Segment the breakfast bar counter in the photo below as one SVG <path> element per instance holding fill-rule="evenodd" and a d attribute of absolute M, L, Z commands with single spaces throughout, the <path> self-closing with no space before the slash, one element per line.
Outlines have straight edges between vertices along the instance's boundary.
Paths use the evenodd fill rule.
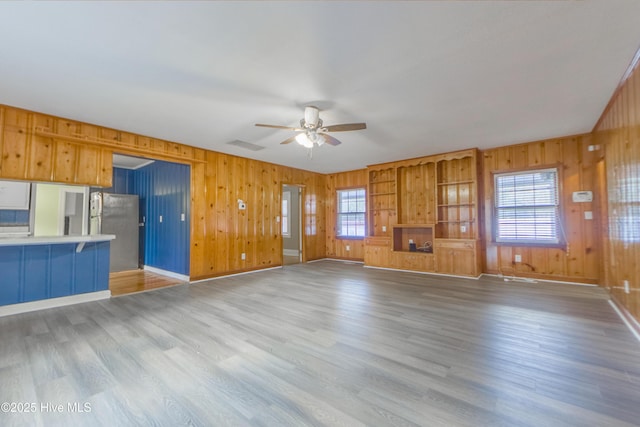
<path fill-rule="evenodd" d="M 109 272 L 110 241 L 114 239 L 114 235 L 84 235 L 80 236 L 10 236 L 0 237 L 0 307 L 10 305 L 98 292 L 108 292 Z"/>

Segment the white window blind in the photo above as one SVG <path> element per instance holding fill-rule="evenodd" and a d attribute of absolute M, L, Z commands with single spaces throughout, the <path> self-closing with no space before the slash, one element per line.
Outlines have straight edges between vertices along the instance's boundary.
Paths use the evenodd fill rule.
<path fill-rule="evenodd" d="M 337 236 L 344 237 L 365 237 L 365 231 L 366 201 L 364 188 L 356 188 L 358 189 L 341 190 L 337 190 Z"/>
<path fill-rule="evenodd" d="M 557 168 L 541 170 L 499 174 L 494 175 L 496 227 L 496 242 L 505 242 L 551 244 L 556 244 L 560 242 L 559 235 L 560 230 L 559 219 L 559 202 Z"/>

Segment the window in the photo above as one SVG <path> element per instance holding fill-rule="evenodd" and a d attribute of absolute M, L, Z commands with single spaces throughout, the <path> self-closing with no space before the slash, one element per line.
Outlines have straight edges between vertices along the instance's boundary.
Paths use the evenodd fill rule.
<path fill-rule="evenodd" d="M 365 225 L 366 201 L 364 188 L 354 188 L 356 189 L 340 190 L 337 191 L 337 237 L 365 237 Z"/>
<path fill-rule="evenodd" d="M 283 192 L 282 209 L 282 219 L 281 223 L 282 227 L 282 235 L 285 237 L 290 237 L 291 234 L 289 217 L 290 219 L 290 200 L 291 194 L 288 190 Z"/>
<path fill-rule="evenodd" d="M 560 242 L 559 204 L 557 168 L 540 170 L 498 174 L 494 174 L 495 194 L 495 236 L 496 242 L 515 243 L 556 244 Z"/>

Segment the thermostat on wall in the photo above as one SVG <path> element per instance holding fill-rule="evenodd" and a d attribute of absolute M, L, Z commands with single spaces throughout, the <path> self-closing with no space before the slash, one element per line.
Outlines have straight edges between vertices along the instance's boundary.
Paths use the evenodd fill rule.
<path fill-rule="evenodd" d="M 592 191 L 578 191 L 572 193 L 572 198 L 573 202 L 578 202 L 576 203 L 585 202 L 592 202 L 593 200 L 593 196 Z"/>

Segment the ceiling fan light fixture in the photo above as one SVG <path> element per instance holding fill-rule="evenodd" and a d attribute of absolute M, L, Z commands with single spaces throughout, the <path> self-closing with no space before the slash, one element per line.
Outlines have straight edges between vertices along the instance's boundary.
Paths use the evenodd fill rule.
<path fill-rule="evenodd" d="M 309 106 L 305 108 L 304 118 L 304 122 L 305 122 L 307 126 L 314 127 L 318 126 L 319 118 L 319 111 L 316 107 L 310 106 Z"/>
<path fill-rule="evenodd" d="M 326 142 L 324 137 L 321 135 L 315 132 L 314 131 L 312 138 L 310 138 L 314 144 L 315 143 L 317 146 L 321 146 Z"/>
<path fill-rule="evenodd" d="M 312 148 L 314 144 L 312 140 L 308 137 L 306 133 L 299 133 L 295 138 L 296 142 L 301 145 L 307 148 Z"/>

